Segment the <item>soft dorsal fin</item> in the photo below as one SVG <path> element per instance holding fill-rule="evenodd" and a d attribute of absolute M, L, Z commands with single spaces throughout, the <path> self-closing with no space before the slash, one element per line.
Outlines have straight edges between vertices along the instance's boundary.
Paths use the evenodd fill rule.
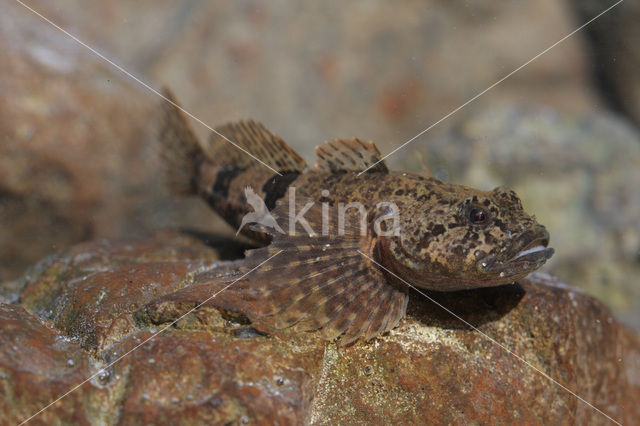
<path fill-rule="evenodd" d="M 236 121 L 216 128 L 215 130 L 237 145 L 279 172 L 302 172 L 306 167 L 305 161 L 296 153 L 278 136 L 272 133 L 261 123 L 251 120 Z M 217 164 L 234 166 L 244 169 L 263 167 L 256 160 L 214 132 L 211 134 L 206 152 L 208 157 Z"/>
<path fill-rule="evenodd" d="M 359 172 L 365 170 L 375 164 L 375 165 L 368 170 L 371 172 L 380 172 L 387 173 L 388 169 L 385 163 L 380 160 L 380 153 L 373 142 L 366 142 L 356 138 L 343 140 L 335 139 L 324 143 L 316 147 L 316 153 L 318 157 L 315 167 L 318 171 L 339 172 Z"/>

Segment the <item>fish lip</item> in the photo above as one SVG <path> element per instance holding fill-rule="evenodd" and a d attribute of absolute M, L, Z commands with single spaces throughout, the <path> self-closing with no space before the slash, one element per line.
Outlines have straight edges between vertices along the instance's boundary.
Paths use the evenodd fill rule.
<path fill-rule="evenodd" d="M 513 275 L 537 269 L 543 265 L 547 260 L 553 256 L 555 250 L 548 247 L 549 241 L 549 234 L 546 229 L 540 224 L 526 230 L 518 237 L 514 241 L 505 253 L 500 256 L 487 256 L 481 260 L 482 269 L 487 273 L 498 272 Z"/>

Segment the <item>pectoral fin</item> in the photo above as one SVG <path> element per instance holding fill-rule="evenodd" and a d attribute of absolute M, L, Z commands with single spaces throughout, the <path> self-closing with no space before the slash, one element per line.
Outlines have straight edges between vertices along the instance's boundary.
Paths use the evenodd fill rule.
<path fill-rule="evenodd" d="M 297 324 L 301 329 L 320 330 L 325 339 L 335 339 L 343 335 L 340 343 L 344 345 L 363 337 L 368 340 L 396 326 L 406 311 L 407 293 L 389 284 L 381 270 L 357 251 L 365 249 L 370 242 L 370 235 L 360 235 L 359 219 L 355 217 L 345 218 L 344 235 L 339 235 L 336 215 L 330 215 L 326 233 L 322 233 L 322 210 L 317 206 L 309 209 L 305 217 L 315 233 L 311 234 L 302 229 L 293 236 L 272 231 L 273 242 L 267 247 L 250 251 L 246 261 L 257 262 L 280 250 L 284 250 L 281 254 L 249 276 L 251 290 L 255 303 L 260 305 L 260 313 L 251 318 L 258 324 L 267 323 L 276 328 L 285 328 Z M 290 229 L 282 213 L 288 212 L 288 206 L 280 201 L 274 212 L 284 230 Z"/>

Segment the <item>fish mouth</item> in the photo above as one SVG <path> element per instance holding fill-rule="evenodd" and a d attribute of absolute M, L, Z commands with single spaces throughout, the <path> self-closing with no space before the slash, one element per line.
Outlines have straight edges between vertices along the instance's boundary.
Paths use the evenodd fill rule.
<path fill-rule="evenodd" d="M 549 241 L 549 234 L 543 226 L 539 225 L 526 231 L 514 240 L 513 244 L 500 256 L 489 256 L 482 260 L 482 268 L 485 272 L 494 273 L 500 273 L 500 276 L 513 276 L 520 275 L 534 271 L 543 265 L 554 253 L 554 249 L 548 247 Z"/>

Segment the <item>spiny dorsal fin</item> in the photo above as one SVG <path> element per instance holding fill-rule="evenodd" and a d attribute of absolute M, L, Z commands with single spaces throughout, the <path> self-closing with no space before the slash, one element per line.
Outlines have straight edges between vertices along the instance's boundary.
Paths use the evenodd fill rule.
<path fill-rule="evenodd" d="M 343 140 L 339 139 L 334 139 L 316 147 L 316 152 L 318 159 L 315 165 L 316 169 L 320 171 L 326 171 L 335 173 L 340 172 L 360 172 L 375 164 L 369 171 L 387 173 L 388 170 L 385 163 L 380 161 L 380 153 L 373 142 L 366 142 L 356 138 Z"/>
<path fill-rule="evenodd" d="M 302 172 L 306 167 L 305 161 L 296 153 L 279 137 L 273 134 L 261 123 L 251 120 L 244 120 L 237 122 L 229 123 L 214 129 L 219 133 L 223 135 L 228 139 L 279 172 Z M 263 167 L 260 163 L 216 133 L 211 133 L 207 150 L 207 156 L 216 164 L 233 166 L 244 169 Z"/>

